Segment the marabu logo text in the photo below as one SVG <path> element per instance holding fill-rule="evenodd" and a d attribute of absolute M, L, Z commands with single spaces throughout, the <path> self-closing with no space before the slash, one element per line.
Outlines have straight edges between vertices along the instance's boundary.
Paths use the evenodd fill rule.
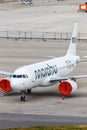
<path fill-rule="evenodd" d="M 35 79 L 38 79 L 48 76 L 55 74 L 57 74 L 58 70 L 56 65 L 48 65 L 47 63 L 46 67 L 35 70 L 34 71 L 35 75 Z"/>

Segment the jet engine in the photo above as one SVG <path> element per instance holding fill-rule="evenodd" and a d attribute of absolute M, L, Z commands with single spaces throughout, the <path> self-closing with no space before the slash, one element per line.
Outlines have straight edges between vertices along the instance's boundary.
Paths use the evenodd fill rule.
<path fill-rule="evenodd" d="M 11 88 L 9 79 L 1 79 L 0 82 L 0 88 L 7 93 L 11 91 Z"/>
<path fill-rule="evenodd" d="M 71 94 L 77 90 L 77 83 L 75 81 L 71 80 L 67 80 L 63 81 L 59 84 L 58 89 L 59 93 L 64 96 L 67 96 Z"/>

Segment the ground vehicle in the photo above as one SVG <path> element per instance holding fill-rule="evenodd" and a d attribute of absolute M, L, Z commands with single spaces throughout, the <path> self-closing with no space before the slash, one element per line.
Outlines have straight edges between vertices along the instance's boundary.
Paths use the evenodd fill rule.
<path fill-rule="evenodd" d="M 84 3 L 86 4 L 80 4 L 79 6 L 79 10 L 87 12 L 87 2 Z"/>
<path fill-rule="evenodd" d="M 31 4 L 32 0 L 20 0 L 20 3 L 25 4 Z"/>

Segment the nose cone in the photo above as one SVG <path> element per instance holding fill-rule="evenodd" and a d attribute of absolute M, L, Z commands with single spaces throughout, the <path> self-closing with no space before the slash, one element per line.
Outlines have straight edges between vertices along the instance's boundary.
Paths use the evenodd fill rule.
<path fill-rule="evenodd" d="M 21 81 L 16 79 L 13 79 L 12 77 L 11 81 L 11 85 L 12 89 L 18 91 L 16 90 L 20 90 L 21 91 L 26 89 L 25 84 L 26 83 L 23 83 L 22 79 Z"/>
<path fill-rule="evenodd" d="M 11 83 L 12 89 L 18 91 L 18 90 L 21 91 L 26 90 L 29 86 L 31 82 L 30 83 L 31 79 L 31 75 L 30 77 L 28 72 L 29 68 L 26 66 L 22 67 L 21 67 L 16 70 L 15 71 L 12 76 L 11 79 Z"/>
<path fill-rule="evenodd" d="M 19 87 L 19 85 L 16 80 L 15 82 L 15 79 L 11 78 L 11 81 L 10 81 L 12 89 L 15 90 L 17 90 Z"/>

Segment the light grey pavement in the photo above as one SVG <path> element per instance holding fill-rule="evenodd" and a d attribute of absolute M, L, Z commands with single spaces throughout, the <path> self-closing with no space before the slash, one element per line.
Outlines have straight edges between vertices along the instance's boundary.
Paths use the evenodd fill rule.
<path fill-rule="evenodd" d="M 4 127 L 11 126 L 9 123 L 13 124 L 13 128 L 15 126 L 20 126 L 20 125 L 24 126 L 39 125 L 37 124 L 43 125 L 47 125 L 62 124 L 67 125 L 68 123 L 72 125 L 75 124 L 79 125 L 77 124 L 83 125 L 81 124 L 86 124 L 87 112 L 87 79 L 79 79 L 78 81 L 77 79 L 78 88 L 76 92 L 72 95 L 62 100 L 61 96 L 58 92 L 58 84 L 48 87 L 39 87 L 32 89 L 32 92 L 29 96 L 27 93 L 27 101 L 25 102 L 21 102 L 20 99 L 21 93 L 17 93 L 13 92 L 6 95 L 2 97 L 2 95 L 1 94 L 0 101 L 0 113 L 1 113 L 0 117 L 4 117 L 3 113 L 7 113 L 8 121 L 3 118 L 1 118 L 1 123 L 0 125 L 4 124 L 3 122 L 5 122 Z M 3 70 L 12 72 L 18 67 L 26 64 L 30 64 L 41 61 L 50 59 L 47 57 L 49 56 L 53 56 L 57 57 L 62 56 L 66 53 L 69 43 L 69 41 L 46 41 L 48 42 L 29 40 L 21 40 L 17 41 L 7 40 L 0 40 L 0 70 Z M 78 41 L 77 48 L 77 54 L 81 56 L 87 55 L 87 43 L 84 42 L 86 41 Z M 85 63 L 80 63 L 75 70 L 71 75 L 78 75 L 87 74 L 87 62 L 83 62 Z M 23 119 L 24 125 L 22 125 L 21 120 L 21 115 L 19 114 L 26 114 L 24 119 L 25 119 L 28 114 L 29 116 L 29 124 L 26 120 L 24 121 Z M 49 118 L 51 118 L 48 116 L 53 116 L 58 119 L 57 123 L 54 119 L 48 121 L 50 122 L 45 122 L 44 119 L 43 119 L 45 115 Z M 9 114 L 14 114 L 15 116 L 13 119 L 9 118 Z M 14 121 L 14 119 L 16 120 L 16 114 L 18 114 L 18 117 L 19 123 Z M 34 117 L 33 118 L 33 122 L 31 119 L 32 115 L 38 115 Z M 37 117 L 41 118 L 40 123 L 37 119 Z M 41 115 L 43 116 L 38 116 Z"/>
<path fill-rule="evenodd" d="M 46 2 L 45 5 L 42 1 L 42 4 L 38 1 L 36 6 L 36 1 L 32 3 L 34 4 L 28 5 L 22 5 L 19 3 L 14 3 L 0 4 L 0 30 L 21 30 L 26 31 L 51 32 L 72 32 L 72 30 L 74 22 L 78 22 L 79 26 L 79 32 L 87 33 L 87 13 L 85 12 L 78 11 L 79 9 L 79 5 L 80 3 L 84 3 L 86 1 L 81 0 L 77 0 L 69 1 L 71 0 L 58 1 L 54 0 L 54 5 L 53 2 Z M 51 3 L 53 4 L 50 4 Z"/>
<path fill-rule="evenodd" d="M 79 79 L 81 80 L 77 80 L 78 86 L 77 92 L 63 100 L 62 99 L 60 95 L 57 91 L 58 87 L 58 84 L 54 85 L 50 87 L 43 88 L 39 87 L 32 89 L 32 93 L 29 95 L 27 95 L 27 100 L 26 102 L 22 102 L 19 100 L 21 95 L 21 93 L 17 93 L 13 92 L 2 97 L 2 94 L 0 94 L 0 128 L 7 127 L 24 126 L 39 125 L 37 124 L 44 125 L 53 125 L 57 123 L 59 124 L 64 123 L 61 125 L 67 125 L 68 123 L 72 125 L 75 124 L 85 125 L 87 121 L 87 79 Z M 46 3 L 43 5 L 40 3 L 24 6 L 26 5 L 21 5 L 18 3 L 12 3 L 0 4 L 0 30 L 14 30 L 37 31 L 35 32 L 43 31 L 48 32 L 46 31 L 53 32 L 51 31 L 62 32 L 72 32 L 73 24 L 76 20 L 79 24 L 79 32 L 87 32 L 87 19 L 86 12 L 82 12 L 78 11 L 78 6 L 79 2 L 83 2 L 82 0 L 78 1 L 79 0 L 75 0 L 72 2 L 65 0 L 62 5 L 61 3 L 62 1 L 54 6 L 50 4 L 46 5 Z M 62 56 L 66 53 L 69 43 L 69 41 L 45 41 L 47 42 L 30 40 L 29 41 L 25 40 L 14 41 L 10 40 L 0 40 L 0 70 L 8 71 L 12 72 L 17 68 L 23 65 L 30 64 L 41 61 L 50 59 L 47 57 L 49 56 L 53 56 L 57 57 Z M 77 54 L 81 56 L 81 57 L 85 55 L 87 56 L 87 42 L 85 41 L 79 41 L 77 47 Z M 78 75 L 87 74 L 87 62 L 83 62 L 85 63 L 80 63 L 76 69 L 75 69 L 71 75 Z M 48 116 L 55 116 L 52 119 Z M 47 122 L 48 117 L 49 118 L 50 118 L 49 122 Z M 21 114 L 25 114 L 26 115 L 21 115 Z M 13 119 L 11 118 L 14 117 Z"/>

